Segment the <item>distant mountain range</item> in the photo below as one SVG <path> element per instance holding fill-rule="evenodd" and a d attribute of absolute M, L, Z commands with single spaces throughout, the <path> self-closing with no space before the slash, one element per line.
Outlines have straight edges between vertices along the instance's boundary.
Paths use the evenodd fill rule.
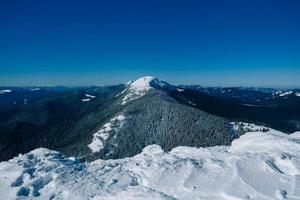
<path fill-rule="evenodd" d="M 289 134 L 300 129 L 300 89 L 284 91 L 273 89 L 241 88 L 243 87 L 224 88 L 193 86 L 176 86 L 152 77 L 141 77 L 135 81 L 113 86 L 100 86 L 71 88 L 63 87 L 46 87 L 32 88 L 4 87 L 0 88 L 0 160 L 5 160 L 39 147 L 45 147 L 63 152 L 67 156 L 75 156 L 80 159 L 87 160 L 118 158 L 135 155 L 141 152 L 144 147 L 151 144 L 157 144 L 167 151 L 179 146 L 205 147 L 219 145 L 228 145 L 235 139 L 246 132 L 244 127 L 234 128 L 233 122 L 252 122 L 283 131 Z"/>
<path fill-rule="evenodd" d="M 252 88 L 242 87 L 229 87 L 225 88 L 217 87 L 212 87 L 190 86 L 183 86 L 181 87 L 193 89 L 211 96 L 221 99 L 233 101 L 237 103 L 251 106 L 271 106 L 286 105 L 290 103 L 291 105 L 298 104 L 300 95 L 300 89 L 287 90 L 283 90 L 270 88 L 256 88 L 250 87 Z"/>

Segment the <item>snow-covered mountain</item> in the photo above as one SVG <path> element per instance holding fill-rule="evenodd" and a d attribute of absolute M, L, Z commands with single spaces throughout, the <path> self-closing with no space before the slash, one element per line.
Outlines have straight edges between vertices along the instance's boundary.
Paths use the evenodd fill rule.
<path fill-rule="evenodd" d="M 103 87 L 71 88 L 32 89 L 2 88 L 11 91 L 0 94 L 0 102 L 12 102 L 16 99 L 24 100 L 24 94 L 28 95 L 27 105 L 13 104 L 0 111 L 0 159 L 4 162 L 0 162 L 0 200 L 21 199 L 94 199 L 189 199 L 218 199 L 222 200 L 249 199 L 265 200 L 276 199 L 300 199 L 300 132 L 292 133 L 300 129 L 300 107 L 298 94 L 299 90 L 276 92 L 270 89 L 266 92 L 241 88 L 229 88 L 201 89 L 172 85 L 153 77 L 147 76 L 125 84 Z M 274 96 L 271 100 L 254 106 L 244 102 L 257 102 L 257 98 L 265 99 Z M 252 122 L 260 125 L 250 124 L 246 122 Z M 291 133 L 287 135 L 282 132 Z"/>
<path fill-rule="evenodd" d="M 286 99 L 290 97 L 300 97 L 300 92 L 291 90 L 286 90 L 284 91 L 278 91 L 274 93 L 273 93 L 271 98 L 285 97 L 283 98 Z"/>
<path fill-rule="evenodd" d="M 137 99 L 145 95 L 147 92 L 148 91 L 152 89 L 161 89 L 170 90 L 174 88 L 176 88 L 166 82 L 160 80 L 154 77 L 150 76 L 145 76 L 135 80 L 137 81 L 130 82 L 125 90 L 123 90 L 121 94 L 125 93 L 125 95 L 122 100 L 122 105 L 124 105 L 129 102 L 133 100 Z"/>
<path fill-rule="evenodd" d="M 233 89 L 228 88 L 211 90 L 207 88 L 207 93 L 201 92 L 196 88 L 173 85 L 154 77 L 146 76 L 124 84 L 112 86 L 100 86 L 73 88 L 65 88 L 57 87 L 49 88 L 41 87 L 37 88 L 0 88 L 13 91 L 0 95 L 0 155 L 0 160 L 7 160 L 21 153 L 25 153 L 39 147 L 45 147 L 63 152 L 66 156 L 75 156 L 83 160 L 90 161 L 98 159 L 109 159 L 122 158 L 138 154 L 145 147 L 152 144 L 160 145 L 164 151 L 168 151 L 178 146 L 207 147 L 219 145 L 228 145 L 235 139 L 245 133 L 245 129 L 234 129 L 231 123 L 235 121 L 252 122 L 285 132 L 290 133 L 300 130 L 300 102 L 293 98 L 289 101 L 281 101 L 280 105 L 270 106 L 261 104 L 259 106 L 237 101 L 228 96 L 237 95 L 246 99 L 265 98 L 264 92 L 245 88 Z M 11 105 L 3 110 L 3 102 Z M 273 90 L 268 89 L 267 95 L 272 95 Z M 217 95 L 225 93 L 221 98 Z"/>
<path fill-rule="evenodd" d="M 89 163 L 81 163 L 74 158 L 66 158 L 61 153 L 43 148 L 37 149 L 4 162 L 0 163 L 0 200 L 27 199 L 78 200 L 83 199 L 103 200 L 115 199 L 165 199 L 192 200 L 196 199 L 211 200 L 231 200 L 240 199 L 265 200 L 300 199 L 300 131 L 289 135 L 270 129 L 265 132 L 256 131 L 248 133 L 233 141 L 231 146 L 219 146 L 207 148 L 177 147 L 168 152 L 164 152 L 158 145 L 152 145 L 145 147 L 141 153 L 135 156 L 116 160 L 99 160 Z M 252 125 L 244 125 L 249 128 L 258 130 L 262 128 Z"/>
<path fill-rule="evenodd" d="M 277 106 L 296 105 L 300 105 L 300 92 L 298 89 L 288 90 L 284 90 L 268 88 L 238 87 L 203 87 L 195 85 L 190 86 L 183 86 L 183 87 L 192 89 L 208 95 L 214 97 L 224 100 L 235 102 L 241 104 L 252 106 Z"/>

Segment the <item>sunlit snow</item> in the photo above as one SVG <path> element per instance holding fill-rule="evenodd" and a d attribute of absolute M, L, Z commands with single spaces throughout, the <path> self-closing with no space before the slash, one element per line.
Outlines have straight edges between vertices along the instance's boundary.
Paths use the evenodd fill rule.
<path fill-rule="evenodd" d="M 80 100 L 83 102 L 88 102 L 92 99 L 86 98 Z"/>
<path fill-rule="evenodd" d="M 283 97 L 281 96 L 286 96 L 292 94 L 294 92 L 292 91 L 286 91 L 288 92 L 283 92 L 278 95 L 280 96 Z"/>
<path fill-rule="evenodd" d="M 80 100 L 83 102 L 88 102 L 97 97 L 89 94 L 85 94 L 85 97 L 87 97 Z"/>
<path fill-rule="evenodd" d="M 0 90 L 0 94 L 11 93 L 12 91 L 13 90 L 6 89 L 4 90 Z"/>
<path fill-rule="evenodd" d="M 124 105 L 128 102 L 141 97 L 145 95 L 147 91 L 153 88 L 150 84 L 151 82 L 155 80 L 155 78 L 150 76 L 144 76 L 146 77 L 142 77 L 133 82 L 129 83 L 128 88 L 121 93 L 123 93 L 127 92 L 127 93 L 123 99 L 121 104 Z"/>
<path fill-rule="evenodd" d="M 30 89 L 30 91 L 39 91 L 41 89 L 39 88 L 34 88 Z"/>
<path fill-rule="evenodd" d="M 165 152 L 157 145 L 148 146 L 139 154 L 133 157 L 115 160 L 97 160 L 91 163 L 81 163 L 73 159 L 64 158 L 60 153 L 46 149 L 41 148 L 19 156 L 7 162 L 0 162 L 0 199 L 71 199 L 91 199 L 95 200 L 102 199 L 108 200 L 115 199 L 167 199 L 192 200 L 196 199 L 207 200 L 217 200 L 254 199 L 259 200 L 300 199 L 300 132 L 289 135 L 273 130 L 266 132 L 250 132 L 233 141 L 231 146 L 221 146 L 206 148 L 178 147 L 169 152 Z"/>
<path fill-rule="evenodd" d="M 270 128 L 260 125 L 253 124 L 253 123 L 237 122 L 231 122 L 231 126 L 232 125 L 234 130 L 241 130 L 241 129 L 246 131 L 247 132 L 252 132 L 265 131 L 269 131 L 270 129 Z"/>
<path fill-rule="evenodd" d="M 91 98 L 92 99 L 96 97 L 97 96 L 89 95 L 91 94 L 86 94 L 84 95 L 88 98 Z"/>
<path fill-rule="evenodd" d="M 93 134 L 93 138 L 91 143 L 88 146 L 91 150 L 93 153 L 98 152 L 102 149 L 104 148 L 104 143 L 108 138 L 110 134 L 110 132 L 114 129 L 116 130 L 122 126 L 124 122 L 125 118 L 126 117 L 122 114 L 119 115 L 113 118 L 108 122 L 103 125 L 97 132 Z"/>

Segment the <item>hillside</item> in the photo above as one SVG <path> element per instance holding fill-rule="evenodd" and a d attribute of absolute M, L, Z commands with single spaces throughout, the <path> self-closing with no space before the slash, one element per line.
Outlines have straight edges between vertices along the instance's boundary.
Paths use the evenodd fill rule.
<path fill-rule="evenodd" d="M 114 86 L 98 86 L 82 88 L 62 89 L 55 89 L 54 95 L 41 95 L 33 101 L 26 105 L 9 107 L 4 111 L 0 112 L 0 160 L 5 160 L 39 147 L 45 147 L 63 152 L 66 156 L 75 156 L 80 159 L 89 161 L 97 159 L 121 158 L 138 154 L 148 145 L 155 144 L 160 145 L 164 151 L 168 151 L 178 146 L 207 147 L 218 145 L 228 145 L 245 132 L 243 129 L 235 130 L 231 122 L 235 121 L 254 122 L 289 133 L 300 130 L 300 110 L 298 104 L 291 104 L 271 106 L 248 106 L 234 101 L 222 99 L 200 92 L 196 89 L 172 85 L 153 77 L 140 77 L 135 81 Z M 3 93 L 1 97 L 14 94 L 13 88 L 11 93 Z M 21 94 L 16 95 L 19 99 Z M 14 95 L 9 97 L 13 99 Z"/>

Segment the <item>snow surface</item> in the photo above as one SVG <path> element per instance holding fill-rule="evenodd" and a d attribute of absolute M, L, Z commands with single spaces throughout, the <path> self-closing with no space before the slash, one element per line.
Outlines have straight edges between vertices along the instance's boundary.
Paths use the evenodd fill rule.
<path fill-rule="evenodd" d="M 252 107 L 261 107 L 261 105 L 249 104 L 243 104 L 241 105 Z"/>
<path fill-rule="evenodd" d="M 0 90 L 0 94 L 11 93 L 12 91 L 13 90 L 6 89 L 4 90 Z"/>
<path fill-rule="evenodd" d="M 280 96 L 283 97 L 281 96 L 286 96 L 292 94 L 294 92 L 292 91 L 285 91 L 287 92 L 283 92 L 278 95 Z"/>
<path fill-rule="evenodd" d="M 121 114 L 113 118 L 108 122 L 103 125 L 100 130 L 93 134 L 93 139 L 91 143 L 88 146 L 91 150 L 94 153 L 98 152 L 102 149 L 104 148 L 104 144 L 110 135 L 111 131 L 116 130 L 122 127 L 124 123 L 125 117 L 123 114 Z"/>
<path fill-rule="evenodd" d="M 83 102 L 88 102 L 92 99 L 88 98 L 85 98 L 80 100 Z"/>
<path fill-rule="evenodd" d="M 116 95 L 116 97 L 120 96 L 124 94 L 126 94 L 125 95 L 122 100 L 121 104 L 124 105 L 129 102 L 133 100 L 137 99 L 145 95 L 147 92 L 148 91 L 152 89 L 164 88 L 166 90 L 172 90 L 176 89 L 176 87 L 166 82 L 160 80 L 154 77 L 150 76 L 145 76 L 140 78 L 135 81 L 126 83 L 127 87 L 127 88 L 120 93 Z"/>
<path fill-rule="evenodd" d="M 96 97 L 97 96 L 89 95 L 91 94 L 86 94 L 84 95 L 88 98 L 91 98 L 92 99 Z"/>
<path fill-rule="evenodd" d="M 175 199 L 190 200 L 235 200 L 250 199 L 265 200 L 288 199 L 293 200 L 300 199 L 300 132 L 289 135 L 271 129 L 267 132 L 250 132 L 233 141 L 231 146 L 219 146 L 207 148 L 178 147 L 169 152 L 165 152 L 157 145 L 149 145 L 139 154 L 133 157 L 115 160 L 97 160 L 91 163 L 81 163 L 76 160 L 63 157 L 60 153 L 43 148 L 37 149 L 8 161 L 0 163 L 0 200 L 23 199 L 67 199 L 71 200 L 88 199 L 97 200 L 128 199 L 164 199 L 171 200 Z"/>
<path fill-rule="evenodd" d="M 233 127 L 233 128 L 235 131 L 240 130 L 245 130 L 247 132 L 256 132 L 260 131 L 263 132 L 270 131 L 271 129 L 267 127 L 261 125 L 257 125 L 252 123 L 238 122 L 231 122 L 231 124 Z"/>
<path fill-rule="evenodd" d="M 121 94 L 128 92 L 123 99 L 121 104 L 124 105 L 130 101 L 137 99 L 145 95 L 148 90 L 153 89 L 152 85 L 151 87 L 151 82 L 157 80 L 157 79 L 151 76 L 146 76 L 140 78 L 135 81 L 128 84 L 128 88 L 124 90 Z"/>
<path fill-rule="evenodd" d="M 30 89 L 30 91 L 39 91 L 41 89 L 39 88 L 34 88 Z"/>
<path fill-rule="evenodd" d="M 196 104 L 191 101 L 188 101 L 189 104 L 193 106 L 196 106 Z"/>
<path fill-rule="evenodd" d="M 155 78 L 151 76 L 144 76 L 146 77 L 142 77 L 131 83 L 130 82 L 130 87 L 131 89 L 140 90 L 148 90 L 152 88 L 150 85 L 150 82 L 156 79 L 157 78 Z"/>
<path fill-rule="evenodd" d="M 83 102 L 88 102 L 97 97 L 89 94 L 85 94 L 85 97 L 87 97 L 80 100 Z"/>
<path fill-rule="evenodd" d="M 275 96 L 285 97 L 294 93 L 296 95 L 294 96 L 297 96 L 297 92 L 293 93 L 295 92 L 293 91 L 278 91 L 273 94 L 273 98 L 277 97 Z"/>
<path fill-rule="evenodd" d="M 300 92 L 296 92 L 295 95 L 295 96 L 300 97 Z"/>

